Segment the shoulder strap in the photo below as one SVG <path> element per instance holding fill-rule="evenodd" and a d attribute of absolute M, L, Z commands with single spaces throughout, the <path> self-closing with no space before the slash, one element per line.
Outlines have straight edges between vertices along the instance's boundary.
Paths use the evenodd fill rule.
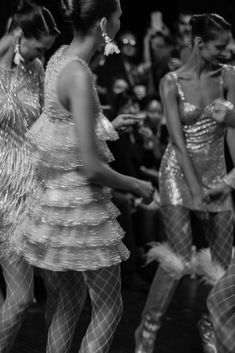
<path fill-rule="evenodd" d="M 185 98 L 183 90 L 181 85 L 180 80 L 177 73 L 176 72 L 172 72 L 173 76 L 175 77 L 176 85 L 179 96 L 182 101 L 185 101 Z"/>

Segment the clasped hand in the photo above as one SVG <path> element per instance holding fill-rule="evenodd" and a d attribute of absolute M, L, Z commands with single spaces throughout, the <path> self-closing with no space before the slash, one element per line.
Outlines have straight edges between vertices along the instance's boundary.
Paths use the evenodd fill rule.
<path fill-rule="evenodd" d="M 212 106 L 213 111 L 212 115 L 213 119 L 220 123 L 224 123 L 225 121 L 226 115 L 228 111 L 233 109 L 233 104 L 230 102 L 221 98 L 217 98 L 213 103 Z"/>

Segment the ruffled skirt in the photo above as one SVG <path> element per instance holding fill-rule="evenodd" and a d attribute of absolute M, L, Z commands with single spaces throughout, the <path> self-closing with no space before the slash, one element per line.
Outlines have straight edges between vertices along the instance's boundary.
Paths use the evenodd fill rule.
<path fill-rule="evenodd" d="M 35 157 L 35 181 L 33 190 L 27 201 L 27 207 L 12 239 L 13 246 L 18 252 L 22 253 L 28 262 L 39 267 L 56 271 L 74 270 L 79 271 L 93 270 L 118 264 L 129 257 L 129 252 L 122 242 L 124 232 L 116 219 L 119 214 L 118 210 L 111 201 L 111 193 L 109 188 L 90 184 L 85 176 L 74 131 L 74 127 L 53 122 L 43 116 L 38 120 L 31 131 L 30 139 L 34 142 L 33 153 Z M 110 153 L 102 140 L 99 150 L 103 151 L 102 158 L 108 162 Z"/>

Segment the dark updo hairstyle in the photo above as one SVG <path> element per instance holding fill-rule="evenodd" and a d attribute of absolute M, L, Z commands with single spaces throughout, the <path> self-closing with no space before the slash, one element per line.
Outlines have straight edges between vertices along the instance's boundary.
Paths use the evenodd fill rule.
<path fill-rule="evenodd" d="M 46 35 L 51 36 L 57 36 L 60 32 L 58 29 L 54 19 L 52 15 L 48 9 L 44 7 L 37 5 L 26 0 L 21 1 L 16 11 L 11 20 L 8 32 L 12 32 L 19 27 L 22 30 L 23 34 L 26 38 L 34 38 L 40 40 L 42 36 Z"/>
<path fill-rule="evenodd" d="M 192 45 L 193 43 L 194 45 L 194 40 L 196 36 L 198 36 L 202 38 L 205 42 L 212 40 L 214 40 L 218 34 L 218 32 L 231 31 L 231 24 L 226 21 L 225 19 L 217 14 L 211 13 L 207 14 L 203 14 L 193 15 L 190 20 L 191 30 Z"/>
<path fill-rule="evenodd" d="M 62 0 L 62 5 L 68 18 L 71 22 L 75 31 L 85 34 L 94 26 L 95 22 L 105 17 L 109 19 L 112 15 L 118 8 L 118 0 Z"/>

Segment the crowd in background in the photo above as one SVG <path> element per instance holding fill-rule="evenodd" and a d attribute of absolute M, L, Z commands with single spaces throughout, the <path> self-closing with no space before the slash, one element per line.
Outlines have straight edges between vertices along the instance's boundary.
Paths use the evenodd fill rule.
<path fill-rule="evenodd" d="M 144 272 L 145 255 L 151 242 L 164 241 L 164 229 L 160 211 L 158 187 L 158 176 L 161 159 L 168 142 L 168 133 L 159 91 L 159 84 L 161 79 L 167 72 L 176 70 L 186 61 L 191 51 L 189 18 L 191 17 L 191 13 L 179 13 L 178 18 L 171 30 L 165 25 L 162 13 L 157 11 L 150 15 L 149 25 L 142 40 L 132 31 L 126 30 L 119 33 L 116 39 L 120 52 L 119 56 L 115 54 L 105 57 L 103 50 L 96 54 L 91 63 L 91 67 L 96 79 L 99 97 L 105 114 L 110 121 L 119 114 L 126 113 L 138 115 L 138 122 L 125 133 L 119 132 L 120 138 L 114 143 L 110 143 L 110 147 L 115 159 L 111 167 L 123 174 L 151 181 L 155 188 L 154 201 L 148 206 L 143 205 L 140 199 L 135 198 L 132 194 L 117 190 L 113 192 L 114 201 L 120 211 L 119 221 L 126 233 L 124 241 L 131 252 L 130 259 L 122 264 L 122 280 L 123 286 L 134 290 L 147 291 L 152 278 L 155 272 L 155 268 L 149 272 Z M 235 66 L 235 44 L 233 40 L 224 53 L 224 63 Z M 60 42 L 67 42 L 67 36 L 72 35 L 67 27 L 60 37 Z M 54 46 L 51 52 L 45 57 L 44 66 L 55 48 Z M 197 239 L 199 245 L 203 243 L 203 239 Z M 197 223 L 194 227 L 197 231 Z"/>
<path fill-rule="evenodd" d="M 132 254 L 130 260 L 123 264 L 123 285 L 142 291 L 145 287 L 139 274 L 144 263 L 144 256 L 151 242 L 164 240 L 164 229 L 159 208 L 158 175 L 161 158 L 168 142 L 168 134 L 159 92 L 159 82 L 166 73 L 177 69 L 186 61 L 191 51 L 189 19 L 191 15 L 187 13 L 180 13 L 173 32 L 164 23 L 161 12 L 155 12 L 150 15 L 151 20 L 142 43 L 132 31 L 125 30 L 119 33 L 116 41 L 122 53 L 106 58 L 101 50 L 93 59 L 92 67 L 96 80 L 100 99 L 107 117 L 111 120 L 118 114 L 125 113 L 136 114 L 139 118 L 138 123 L 125 134 L 120 133 L 119 141 L 109 145 L 116 160 L 111 166 L 116 170 L 121 173 L 151 181 L 155 187 L 154 202 L 149 206 L 142 205 L 141 200 L 136 199 L 133 195 L 116 190 L 114 194 L 114 200 L 121 212 L 119 220 L 126 233 L 125 241 Z M 223 55 L 224 64 L 235 65 L 235 46 L 232 41 Z M 197 239 L 198 244 L 203 246 L 203 239 Z"/>

